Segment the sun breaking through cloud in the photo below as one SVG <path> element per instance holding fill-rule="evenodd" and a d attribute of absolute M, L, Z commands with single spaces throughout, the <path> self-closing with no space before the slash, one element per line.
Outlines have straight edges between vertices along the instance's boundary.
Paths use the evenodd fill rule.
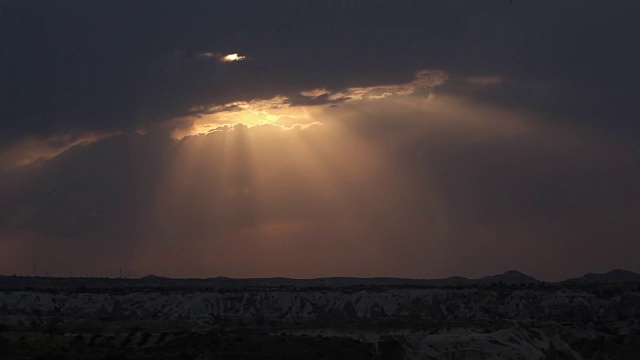
<path fill-rule="evenodd" d="M 244 60 L 247 57 L 245 56 L 240 55 L 237 53 L 231 53 L 233 54 L 229 54 L 222 57 L 220 59 L 221 62 L 232 62 Z"/>
<path fill-rule="evenodd" d="M 311 125 L 323 123 L 324 107 L 361 101 L 374 102 L 392 96 L 398 97 L 412 95 L 429 96 L 432 89 L 445 83 L 448 77 L 443 70 L 424 69 L 417 72 L 412 81 L 395 84 L 388 84 L 363 87 L 352 87 L 341 89 L 331 90 L 320 88 L 304 90 L 290 96 L 278 95 L 270 99 L 253 99 L 249 101 L 238 101 L 206 107 L 201 106 L 192 108 L 194 115 L 174 119 L 176 124 L 190 124 L 190 126 L 177 126 L 172 134 L 173 138 L 178 140 L 190 135 L 197 135 L 206 134 L 224 127 L 232 128 L 235 124 L 242 124 L 249 127 L 265 125 L 270 125 L 289 130 L 297 126 L 303 129 Z M 223 58 L 241 59 L 245 57 L 232 54 Z M 312 103 L 306 103 L 311 99 Z M 294 100 L 297 95 L 298 99 Z"/>

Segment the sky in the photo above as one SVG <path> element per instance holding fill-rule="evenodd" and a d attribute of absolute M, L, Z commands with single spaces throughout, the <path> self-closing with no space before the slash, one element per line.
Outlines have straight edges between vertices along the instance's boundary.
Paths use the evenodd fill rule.
<path fill-rule="evenodd" d="M 332 276 L 438 278 L 453 276 L 479 277 L 515 269 L 549 282 L 619 268 L 640 272 L 640 100 L 640 23 L 640 4 L 635 1 L 257 1 L 179 1 L 41 2 L 0 0 L 0 38 L 3 44 L 0 112 L 0 274 L 118 277 L 120 269 L 132 278 L 152 274 L 174 277 L 274 277 L 311 278 Z"/>

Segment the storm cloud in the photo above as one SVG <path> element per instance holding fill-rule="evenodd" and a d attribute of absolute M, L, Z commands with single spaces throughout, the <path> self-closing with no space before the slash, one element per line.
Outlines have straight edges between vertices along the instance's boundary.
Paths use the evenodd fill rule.
<path fill-rule="evenodd" d="M 208 3 L 125 2 L 45 4 L 33 2 L 2 2 L 2 37 L 5 48 L 0 115 L 0 273 L 31 273 L 33 266 L 52 275 L 116 275 L 120 266 L 140 276 L 150 273 L 173 276 L 405 276 L 409 277 L 480 276 L 514 268 L 550 280 L 619 267 L 640 272 L 638 164 L 638 69 L 640 28 L 635 21 L 640 9 L 636 2 L 529 2 L 457 3 L 393 2 L 314 4 L 239 1 Z M 228 54 L 237 54 L 243 61 L 219 61 Z"/>

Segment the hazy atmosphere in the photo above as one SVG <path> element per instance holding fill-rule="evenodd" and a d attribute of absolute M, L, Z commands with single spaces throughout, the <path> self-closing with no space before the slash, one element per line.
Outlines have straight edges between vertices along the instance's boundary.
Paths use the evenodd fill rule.
<path fill-rule="evenodd" d="M 3 44 L 0 119 L 0 275 L 108 276 L 153 274 L 174 277 L 274 277 L 309 278 L 334 276 L 435 278 L 453 276 L 479 277 L 515 269 L 549 282 L 619 268 L 640 272 L 640 100 L 640 27 L 638 23 L 640 3 L 633 1 L 539 1 L 361 1 L 302 2 L 224 1 L 47 2 L 0 1 L 0 38 Z"/>

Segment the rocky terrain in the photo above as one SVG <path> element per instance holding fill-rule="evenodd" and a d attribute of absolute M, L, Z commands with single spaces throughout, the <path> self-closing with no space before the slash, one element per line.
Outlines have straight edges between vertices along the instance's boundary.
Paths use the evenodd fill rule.
<path fill-rule="evenodd" d="M 469 284 L 457 280 L 457 285 L 427 286 L 376 283 L 348 284 L 342 287 L 294 286 L 281 279 L 277 286 L 265 280 L 262 284 L 250 284 L 200 288 L 193 286 L 175 287 L 131 286 L 86 287 L 52 286 L 25 287 L 15 282 L 0 289 L 0 350 L 0 358 L 96 358 L 114 356 L 134 358 L 201 358 L 267 359 L 292 358 L 468 359 L 632 359 L 640 350 L 640 282 L 628 281 L 542 283 L 538 281 L 504 282 L 504 278 L 524 277 L 512 272 L 492 279 L 497 281 Z"/>

